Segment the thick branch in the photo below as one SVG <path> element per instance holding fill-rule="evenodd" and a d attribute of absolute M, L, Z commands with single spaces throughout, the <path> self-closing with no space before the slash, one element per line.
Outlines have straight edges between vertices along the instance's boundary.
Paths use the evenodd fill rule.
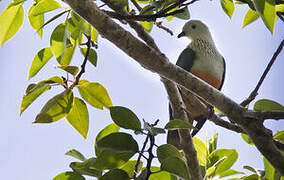
<path fill-rule="evenodd" d="M 284 175 L 284 158 L 273 142 L 272 136 L 271 135 L 259 120 L 255 119 L 244 118 L 244 113 L 246 109 L 242 107 L 237 103 L 225 96 L 217 90 L 198 78 L 182 69 L 170 63 L 164 55 L 156 51 L 145 44 L 126 31 L 103 12 L 99 10 L 92 0 L 65 0 L 70 5 L 72 9 L 80 15 L 96 28 L 102 36 L 110 41 L 143 66 L 148 69 L 159 74 L 164 77 L 175 82 L 189 90 L 219 109 L 231 119 L 238 123 L 243 130 L 250 136 L 258 149 L 280 173 L 282 175 Z"/>
<path fill-rule="evenodd" d="M 184 151 L 187 161 L 187 165 L 189 169 L 189 171 L 192 177 L 192 179 L 201 180 L 202 180 L 202 177 L 197 157 L 197 153 L 193 145 L 192 138 L 190 132 L 190 131 L 183 129 L 179 130 L 178 129 L 180 143 L 181 147 Z M 187 120 L 188 118 L 186 113 L 182 107 L 185 107 L 183 103 L 182 97 L 180 96 L 179 91 L 176 85 L 172 82 L 166 79 L 162 79 L 162 83 L 163 82 L 168 94 L 169 94 L 169 99 L 172 109 L 174 119 L 180 119 Z"/>

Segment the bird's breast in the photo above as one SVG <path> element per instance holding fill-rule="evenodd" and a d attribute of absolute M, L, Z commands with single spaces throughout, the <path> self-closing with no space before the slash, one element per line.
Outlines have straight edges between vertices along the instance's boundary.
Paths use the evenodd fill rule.
<path fill-rule="evenodd" d="M 224 66 L 222 58 L 222 56 L 216 55 L 211 56 L 209 55 L 199 54 L 198 52 L 197 56 L 196 60 L 195 60 L 191 69 L 191 73 L 192 73 L 206 82 L 212 86 L 218 89 L 221 85 L 222 80 L 224 71 Z"/>

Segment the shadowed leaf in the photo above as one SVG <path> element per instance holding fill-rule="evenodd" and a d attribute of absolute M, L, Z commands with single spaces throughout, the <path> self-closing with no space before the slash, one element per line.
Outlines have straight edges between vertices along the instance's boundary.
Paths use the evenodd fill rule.
<path fill-rule="evenodd" d="M 117 125 L 126 129 L 131 129 L 137 131 L 141 130 L 141 125 L 140 121 L 136 115 L 130 109 L 120 106 L 112 106 L 114 107 L 110 107 L 110 114 L 113 120 Z"/>
<path fill-rule="evenodd" d="M 40 112 L 37 116 L 35 122 L 33 123 L 49 123 L 54 122 L 61 119 L 66 116 L 69 112 L 72 106 L 73 100 L 73 92 L 70 90 L 68 89 L 63 92 L 55 96 L 48 101 L 44 106 Z"/>

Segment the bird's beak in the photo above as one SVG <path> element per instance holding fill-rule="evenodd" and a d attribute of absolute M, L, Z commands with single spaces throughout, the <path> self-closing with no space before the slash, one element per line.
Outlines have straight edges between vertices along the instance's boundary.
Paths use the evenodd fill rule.
<path fill-rule="evenodd" d="M 179 38 L 185 36 L 185 32 L 183 30 L 177 37 Z"/>

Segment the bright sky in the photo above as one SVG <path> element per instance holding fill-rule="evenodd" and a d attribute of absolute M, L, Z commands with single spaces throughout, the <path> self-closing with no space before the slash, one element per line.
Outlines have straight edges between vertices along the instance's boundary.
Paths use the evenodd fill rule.
<path fill-rule="evenodd" d="M 106 125 L 112 122 L 107 110 L 98 110 L 89 106 L 90 124 L 88 137 L 85 141 L 64 119 L 52 124 L 32 124 L 36 115 L 47 100 L 62 91 L 62 88 L 54 88 L 43 95 L 26 110 L 21 117 L 19 116 L 20 104 L 26 87 L 29 83 L 47 79 L 51 76 L 61 74 L 60 70 L 54 68 L 57 64 L 53 58 L 36 77 L 29 81 L 27 80 L 29 68 L 36 52 L 45 47 L 49 47 L 49 37 L 52 29 L 58 21 L 47 27 L 41 40 L 28 23 L 26 15 L 24 25 L 14 38 L 0 48 L 0 72 L 1 82 L 0 127 L 1 147 L 0 166 L 2 179 L 43 180 L 50 180 L 61 172 L 70 170 L 69 165 L 74 159 L 63 154 L 73 148 L 82 152 L 87 158 L 94 155 L 93 145 L 96 134 Z M 227 69 L 225 82 L 222 92 L 234 100 L 240 102 L 247 97 L 256 84 L 264 69 L 284 36 L 284 24 L 279 21 L 276 22 L 274 35 L 272 36 L 260 20 L 242 30 L 241 26 L 246 9 L 237 6 L 231 21 L 222 10 L 219 1 L 199 1 L 190 7 L 191 18 L 203 20 L 209 26 L 218 48 L 226 59 Z M 99 37 L 98 64 L 96 69 L 89 63 L 83 78 L 100 83 L 106 87 L 112 99 L 114 105 L 119 105 L 127 107 L 134 111 L 140 118 L 150 122 L 160 119 L 161 128 L 168 122 L 168 108 L 167 95 L 157 75 L 144 69 L 138 64 L 113 45 L 106 40 Z M 219 132 L 219 148 L 235 148 L 239 153 L 239 158 L 233 169 L 243 171 L 242 165 L 248 165 L 258 168 L 263 168 L 262 158 L 255 148 L 244 143 L 238 134 L 216 126 L 208 121 L 197 136 L 203 140 L 212 136 L 215 132 Z M 172 36 L 154 26 L 151 33 L 159 47 L 174 64 L 180 53 L 190 41 L 186 39 L 177 39 L 177 35 L 181 30 L 185 21 L 175 19 L 170 23 L 163 23 L 176 33 Z M 268 98 L 284 104 L 283 83 L 284 52 L 282 52 L 271 69 L 260 90 L 257 99 Z M 272 121 L 266 124 L 275 131 L 284 127 L 283 122 Z M 73 58 L 73 63 L 79 65 L 83 59 L 78 50 Z M 157 140 L 157 144 L 165 144 L 165 136 L 161 135 Z M 0 13 L 7 5 L 7 1 L 0 2 Z M 30 3 L 25 3 L 25 7 L 30 7 Z"/>

